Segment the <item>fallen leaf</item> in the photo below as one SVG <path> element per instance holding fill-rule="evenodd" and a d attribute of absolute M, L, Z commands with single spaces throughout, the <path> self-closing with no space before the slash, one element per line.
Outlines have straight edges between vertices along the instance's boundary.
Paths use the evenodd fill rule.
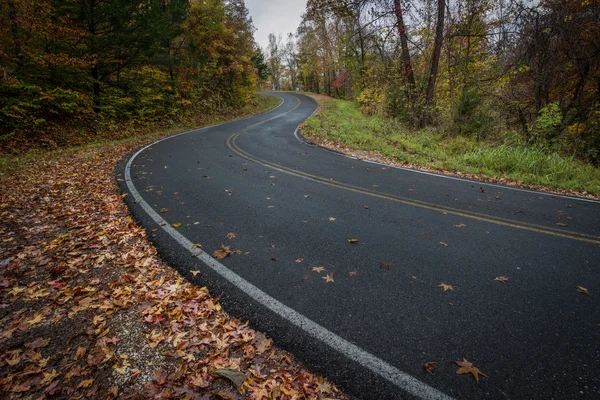
<path fill-rule="evenodd" d="M 87 388 L 91 386 L 94 380 L 92 379 L 88 379 L 81 382 L 80 383 L 77 387 L 78 388 Z"/>
<path fill-rule="evenodd" d="M 168 210 L 167 208 L 161 208 L 160 211 L 161 213 L 165 213 L 169 211 Z"/>
<path fill-rule="evenodd" d="M 479 370 L 478 368 L 474 367 L 472 363 L 463 358 L 463 361 L 455 361 L 456 364 L 461 367 L 456 371 L 456 374 L 472 374 L 475 379 L 478 384 L 479 382 L 479 375 L 481 375 L 487 378 L 488 376 Z"/>
<path fill-rule="evenodd" d="M 195 243 L 197 244 L 193 244 L 192 249 L 198 248 L 202 248 L 203 246 L 199 243 Z"/>
<path fill-rule="evenodd" d="M 318 267 L 312 267 L 312 271 L 314 271 L 318 273 L 319 273 L 325 270 L 325 268 L 321 266 L 316 266 Z"/>
<path fill-rule="evenodd" d="M 41 322 L 43 318 L 42 315 L 43 314 L 37 314 L 34 318 L 27 321 L 28 324 L 32 326 L 37 324 Z"/>
<path fill-rule="evenodd" d="M 444 242 L 440 242 L 438 243 L 445 247 L 448 247 L 448 244 Z"/>
<path fill-rule="evenodd" d="M 297 263 L 301 263 L 304 259 L 303 258 L 299 258 L 294 261 Z"/>
<path fill-rule="evenodd" d="M 232 254 L 231 249 L 230 251 L 230 246 L 226 246 L 222 245 L 221 247 L 213 252 L 213 257 L 217 259 L 223 259 Z"/>
<path fill-rule="evenodd" d="M 451 285 L 443 283 L 437 286 L 443 288 L 444 293 L 445 292 L 449 290 L 454 290 L 454 287 Z"/>
<path fill-rule="evenodd" d="M 201 272 L 198 270 L 194 270 L 189 272 L 191 272 L 191 273 L 194 277 Z"/>
<path fill-rule="evenodd" d="M 193 386 L 197 387 L 204 388 L 209 386 L 209 381 L 205 379 L 202 375 L 198 374 L 196 374 L 189 379 L 189 381 Z"/>
<path fill-rule="evenodd" d="M 347 241 L 351 244 L 359 244 L 359 239 L 355 238 L 351 239 L 347 239 Z"/>
<path fill-rule="evenodd" d="M 389 270 L 390 269 L 396 265 L 392 262 L 381 262 L 380 264 L 380 268 L 384 268 Z"/>
<path fill-rule="evenodd" d="M 369 206 L 363 206 L 364 209 L 369 209 Z"/>
<path fill-rule="evenodd" d="M 428 362 L 423 365 L 423 366 L 426 372 L 431 373 L 429 374 L 434 375 L 433 371 L 435 366 L 436 363 L 437 365 L 437 362 Z"/>
<path fill-rule="evenodd" d="M 349 276 L 355 276 L 357 275 L 357 271 L 355 270 L 356 271 L 351 271 L 349 272 Z"/>
<path fill-rule="evenodd" d="M 60 375 L 54 368 L 51 372 L 44 372 L 42 382 L 41 380 L 40 385 L 46 385 L 50 383 L 57 377 Z"/>
<path fill-rule="evenodd" d="M 333 217 L 329 217 L 330 222 L 331 221 L 335 221 L 337 219 Z"/>
<path fill-rule="evenodd" d="M 557 222 L 556 225 L 561 227 L 565 227 L 569 225 L 565 224 L 567 223 Z"/>
<path fill-rule="evenodd" d="M 505 282 L 509 281 L 509 278 L 504 276 L 499 276 L 494 278 L 494 281 L 498 281 L 502 283 L 507 283 Z"/>
<path fill-rule="evenodd" d="M 586 288 L 581 286 L 577 286 L 576 288 L 577 292 L 587 295 L 590 295 L 589 290 Z"/>
<path fill-rule="evenodd" d="M 182 226 L 182 224 L 180 223 L 174 223 L 171 225 L 175 228 L 178 228 Z"/>
<path fill-rule="evenodd" d="M 246 374 L 239 372 L 226 368 L 221 368 L 223 369 L 218 369 L 214 371 L 213 375 L 219 376 L 227 379 L 234 383 L 238 388 L 241 387 L 246 379 Z"/>
<path fill-rule="evenodd" d="M 234 233 L 235 232 L 231 232 L 227 233 L 226 237 L 229 239 L 232 239 L 236 237 Z"/>
<path fill-rule="evenodd" d="M 334 275 L 335 274 L 331 273 L 322 278 L 323 279 L 327 282 L 325 283 L 334 282 Z"/>
<path fill-rule="evenodd" d="M 76 352 L 74 359 L 77 360 L 78 360 L 84 357 L 86 353 L 86 348 L 79 346 Z"/>
<path fill-rule="evenodd" d="M 461 223 L 462 224 L 454 225 L 454 226 L 458 228 L 462 228 L 466 226 L 465 224 Z"/>
<path fill-rule="evenodd" d="M 105 398 L 112 399 L 116 399 L 118 396 L 119 391 L 119 387 L 117 385 L 113 385 L 107 393 L 106 392 Z"/>
<path fill-rule="evenodd" d="M 21 350 L 12 350 L 14 351 L 7 352 L 5 355 L 5 361 L 8 365 L 13 366 L 18 365 L 21 359 Z"/>

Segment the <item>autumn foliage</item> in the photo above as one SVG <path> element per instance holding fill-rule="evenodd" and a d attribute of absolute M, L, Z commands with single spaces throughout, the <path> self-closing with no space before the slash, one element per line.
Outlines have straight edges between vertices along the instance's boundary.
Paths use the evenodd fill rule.
<path fill-rule="evenodd" d="M 109 132 L 124 131 L 123 124 L 133 120 L 139 123 L 158 121 L 176 121 L 184 115 L 193 113 L 214 114 L 230 108 L 239 108 L 253 101 L 257 71 L 252 59 L 255 54 L 251 21 L 243 1 L 131 0 L 70 0 L 57 2 L 46 0 L 9 0 L 0 2 L 0 146 L 2 150 L 17 151 L 31 144 L 53 147 L 84 143 L 96 137 L 107 137 Z"/>
<path fill-rule="evenodd" d="M 600 7 L 595 0 L 548 0 L 528 2 L 516 0 L 393 0 L 310 0 L 297 33 L 294 62 L 288 62 L 288 71 L 304 90 L 357 102 L 366 114 L 384 115 L 405 123 L 410 129 L 432 127 L 447 137 L 463 137 L 480 141 L 493 141 L 538 148 L 598 165 L 600 158 Z"/>

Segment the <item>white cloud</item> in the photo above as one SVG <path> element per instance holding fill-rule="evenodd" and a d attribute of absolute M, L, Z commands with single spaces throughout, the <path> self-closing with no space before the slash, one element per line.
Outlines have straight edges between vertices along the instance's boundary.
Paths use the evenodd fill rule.
<path fill-rule="evenodd" d="M 289 33 L 295 33 L 301 21 L 301 17 L 305 10 L 306 6 L 306 0 L 246 0 L 245 3 L 253 20 L 254 26 L 258 29 L 255 33 L 255 38 L 258 44 L 264 49 L 268 44 L 268 37 L 269 33 L 281 34 L 285 37 Z"/>

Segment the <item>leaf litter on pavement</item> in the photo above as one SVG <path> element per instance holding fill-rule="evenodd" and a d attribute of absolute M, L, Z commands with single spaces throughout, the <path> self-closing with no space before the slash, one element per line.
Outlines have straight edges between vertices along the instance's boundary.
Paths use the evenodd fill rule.
<path fill-rule="evenodd" d="M 268 399 L 273 398 L 345 398 L 336 387 L 306 369 L 289 354 L 275 347 L 271 340 L 242 321 L 230 317 L 208 290 L 189 283 L 159 258 L 145 231 L 133 221 L 114 182 L 114 166 L 118 159 L 141 143 L 130 143 L 82 149 L 38 158 L 17 172 L 0 175 L 0 195 L 0 327 L 0 398 L 161 398 L 165 399 L 226 398 Z M 227 245 L 216 250 L 228 255 L 232 251 Z"/>

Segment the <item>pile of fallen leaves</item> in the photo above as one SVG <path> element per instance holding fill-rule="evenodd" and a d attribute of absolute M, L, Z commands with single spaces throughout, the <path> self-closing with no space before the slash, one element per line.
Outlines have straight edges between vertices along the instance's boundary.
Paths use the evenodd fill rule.
<path fill-rule="evenodd" d="M 288 353 L 274 347 L 268 336 L 227 315 L 207 290 L 188 283 L 173 269 L 163 263 L 141 229 L 132 220 L 116 186 L 113 171 L 116 160 L 137 144 L 122 144 L 75 151 L 56 156 L 50 155 L 32 162 L 21 171 L 0 176 L 0 330 L 0 398 L 124 398 L 199 399 L 276 398 L 280 399 L 344 397 L 333 385 L 305 369 Z"/>

